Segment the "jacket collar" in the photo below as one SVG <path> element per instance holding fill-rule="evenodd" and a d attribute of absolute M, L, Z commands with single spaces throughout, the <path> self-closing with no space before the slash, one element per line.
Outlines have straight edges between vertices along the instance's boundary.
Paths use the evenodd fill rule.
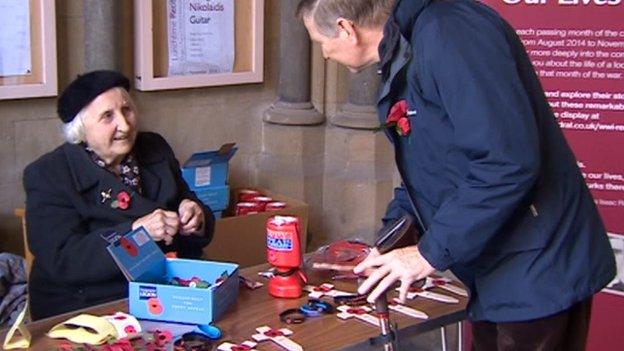
<path fill-rule="evenodd" d="M 389 94 L 391 83 L 395 76 L 411 59 L 411 48 L 410 41 L 412 33 L 412 29 L 419 15 L 433 0 L 398 0 L 390 17 L 384 27 L 384 36 L 378 48 L 380 60 L 379 66 L 383 84 L 380 87 L 378 98 L 378 102 L 382 100 Z"/>
<path fill-rule="evenodd" d="M 412 29 L 420 14 L 433 0 L 398 0 L 392 14 L 392 18 L 398 27 L 402 35 L 409 39 L 412 34 Z"/>
<path fill-rule="evenodd" d="M 79 192 L 83 192 L 91 188 L 96 185 L 105 178 L 109 183 L 111 179 L 117 180 L 116 177 L 94 163 L 82 146 L 65 143 L 63 147 L 76 187 Z M 143 190 L 145 194 L 157 193 L 160 185 L 160 180 L 154 169 L 162 166 L 161 164 L 166 161 L 163 155 L 157 152 L 143 141 L 142 133 L 138 134 L 134 150 L 141 168 L 141 175 Z"/>
<path fill-rule="evenodd" d="M 378 48 L 380 60 L 380 66 L 383 67 L 388 64 L 395 55 L 401 36 L 409 42 L 412 34 L 412 29 L 418 17 L 425 7 L 429 5 L 434 0 L 398 0 L 392 13 L 384 27 L 384 36 Z"/>
<path fill-rule="evenodd" d="M 104 174 L 108 174 L 107 171 L 98 166 L 90 159 L 88 154 L 81 145 L 65 143 L 62 148 L 68 163 L 71 175 L 72 175 L 76 188 L 79 192 L 82 192 L 89 189 L 99 182 L 99 180 Z"/>

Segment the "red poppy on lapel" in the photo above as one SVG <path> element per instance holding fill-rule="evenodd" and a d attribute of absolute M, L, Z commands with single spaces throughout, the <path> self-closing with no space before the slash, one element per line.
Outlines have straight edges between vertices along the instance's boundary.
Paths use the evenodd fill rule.
<path fill-rule="evenodd" d="M 394 127 L 400 136 L 407 136 L 410 132 L 411 129 L 409 120 L 407 116 L 408 105 L 406 100 L 400 100 L 393 105 L 387 117 L 386 122 L 386 127 Z"/>
<path fill-rule="evenodd" d="M 125 210 L 129 208 L 131 201 L 131 197 L 129 193 L 123 190 L 116 195 L 117 205 L 117 207 L 122 210 Z"/>

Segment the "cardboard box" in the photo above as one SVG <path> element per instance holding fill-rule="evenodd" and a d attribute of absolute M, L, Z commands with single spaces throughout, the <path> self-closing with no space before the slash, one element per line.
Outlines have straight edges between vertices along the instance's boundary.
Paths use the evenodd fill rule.
<path fill-rule="evenodd" d="M 238 298 L 238 264 L 179 259 L 166 259 L 166 273 L 169 279 L 176 277 L 198 277 L 213 284 L 208 289 L 140 282 L 129 282 L 128 312 L 138 318 L 173 322 L 199 324 L 208 324 L 218 319 L 226 312 L 228 307 Z M 224 282 L 217 286 L 213 283 L 226 271 L 228 276 Z"/>
<path fill-rule="evenodd" d="M 198 190 L 194 191 L 199 200 L 209 207 L 213 212 L 222 211 L 228 207 L 229 203 L 229 198 L 230 190 L 229 186 L 212 186 L 204 190 Z"/>
<path fill-rule="evenodd" d="M 183 323 L 208 324 L 222 316 L 238 296 L 238 264 L 181 259 L 166 259 L 163 253 L 144 228 L 141 227 L 122 236 L 115 234 L 107 239 L 110 243 L 108 250 L 126 277 L 129 281 L 129 313 L 138 318 Z M 188 280 L 196 277 L 212 285 L 207 288 L 200 288 L 172 285 L 168 283 L 175 277 Z"/>
<path fill-rule="evenodd" d="M 216 221 L 215 233 L 211 243 L 203 250 L 203 258 L 211 260 L 235 262 L 242 267 L 247 267 L 267 262 L 266 253 L 266 223 L 269 217 L 276 215 L 291 215 L 299 217 L 301 225 L 301 231 L 300 236 L 302 252 L 306 252 L 307 229 L 309 212 L 309 206 L 301 201 L 266 191 L 262 189 L 257 190 L 277 201 L 287 202 L 287 207 L 282 210 L 239 216 L 231 216 L 234 208 L 238 189 L 234 189 L 231 194 L 231 206 L 223 213 L 224 217 Z"/>
<path fill-rule="evenodd" d="M 184 164 L 181 170 L 183 177 L 189 186 L 193 191 L 203 191 L 210 187 L 219 186 L 225 186 L 228 180 L 229 166 L 229 160 L 233 157 L 237 150 L 234 144 L 223 144 L 219 150 L 194 153 Z"/>

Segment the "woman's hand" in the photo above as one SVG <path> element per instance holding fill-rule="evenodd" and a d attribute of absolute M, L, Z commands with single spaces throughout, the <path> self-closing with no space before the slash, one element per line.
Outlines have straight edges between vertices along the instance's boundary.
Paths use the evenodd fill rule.
<path fill-rule="evenodd" d="M 157 209 L 155 211 L 136 220 L 132 225 L 133 230 L 141 226 L 145 228 L 154 241 L 165 241 L 166 245 L 170 245 L 173 240 L 173 238 L 177 233 L 180 227 L 180 221 L 176 212 Z"/>
<path fill-rule="evenodd" d="M 399 297 L 402 303 L 406 302 L 407 293 L 411 284 L 416 281 L 424 278 L 434 272 L 435 270 L 424 258 L 420 253 L 417 246 L 411 246 L 403 248 L 397 249 L 385 254 L 381 255 L 375 250 L 370 253 L 368 257 L 354 268 L 354 273 L 358 274 L 370 272 L 367 278 L 358 289 L 358 293 L 363 294 L 367 293 L 373 286 L 377 286 L 369 295 L 367 300 L 372 303 L 381 295 L 386 291 L 391 288 L 396 281 L 401 281 L 400 292 Z"/>
<path fill-rule="evenodd" d="M 180 230 L 180 234 L 184 235 L 188 235 L 192 234 L 199 233 L 203 231 L 204 219 L 204 214 L 201 206 L 195 202 L 187 199 L 183 199 L 179 206 L 178 213 L 181 226 Z"/>

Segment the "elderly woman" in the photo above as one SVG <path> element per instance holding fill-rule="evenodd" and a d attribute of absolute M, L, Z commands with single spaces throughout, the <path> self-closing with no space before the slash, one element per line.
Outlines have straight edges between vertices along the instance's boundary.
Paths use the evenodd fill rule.
<path fill-rule="evenodd" d="M 181 178 L 179 166 L 170 147 L 159 134 L 136 131 L 138 119 L 136 108 L 129 94 L 129 80 L 121 74 L 113 71 L 94 71 L 79 77 L 67 87 L 58 100 L 58 113 L 64 124 L 66 143 L 29 165 L 24 172 L 24 184 L 27 196 L 26 207 L 29 246 L 35 257 L 29 283 L 31 316 L 37 319 L 125 297 L 127 293 L 127 282 L 106 249 L 107 243 L 101 236 L 113 232 L 123 234 L 142 225 L 165 252 L 176 252 L 178 257 L 198 258 L 212 237 L 214 218 L 209 208 L 203 206 Z"/>

